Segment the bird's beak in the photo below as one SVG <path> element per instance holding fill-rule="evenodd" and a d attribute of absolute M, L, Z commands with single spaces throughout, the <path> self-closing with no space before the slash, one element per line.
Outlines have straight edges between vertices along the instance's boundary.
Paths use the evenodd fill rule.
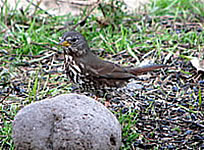
<path fill-rule="evenodd" d="M 71 45 L 70 43 L 66 41 L 63 41 L 59 43 L 59 45 L 67 47 Z"/>

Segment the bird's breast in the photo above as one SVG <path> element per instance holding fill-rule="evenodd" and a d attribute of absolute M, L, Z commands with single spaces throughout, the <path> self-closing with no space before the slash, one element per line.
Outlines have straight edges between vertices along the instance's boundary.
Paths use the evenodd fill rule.
<path fill-rule="evenodd" d="M 64 64 L 65 72 L 71 81 L 75 83 L 76 84 L 82 85 L 83 84 L 87 84 L 85 83 L 90 82 L 87 77 L 90 75 L 88 74 L 90 73 L 86 72 L 85 66 L 84 64 L 80 62 L 75 59 L 74 58 L 74 57 L 69 55 L 65 55 L 65 60 Z"/>

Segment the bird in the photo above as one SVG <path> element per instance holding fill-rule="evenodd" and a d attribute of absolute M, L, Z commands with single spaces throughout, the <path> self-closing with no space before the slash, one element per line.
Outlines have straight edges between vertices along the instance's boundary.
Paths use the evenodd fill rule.
<path fill-rule="evenodd" d="M 110 61 L 107 61 L 100 58 L 91 51 L 88 45 L 88 43 L 84 36 L 80 33 L 76 31 L 69 31 L 64 33 L 64 34 L 61 38 L 59 45 L 63 46 L 64 56 L 64 69 L 66 74 L 71 81 L 78 86 L 80 90 L 89 92 L 98 90 L 111 89 L 115 89 L 120 88 L 126 85 L 130 79 L 136 78 L 140 74 L 144 73 L 158 69 L 167 67 L 167 65 L 161 64 L 154 64 L 141 67 L 137 67 L 123 66 Z"/>

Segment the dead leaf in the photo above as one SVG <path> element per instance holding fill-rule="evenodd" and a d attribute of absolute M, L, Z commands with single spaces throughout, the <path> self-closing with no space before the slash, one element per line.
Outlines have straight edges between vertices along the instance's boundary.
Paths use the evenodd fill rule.
<path fill-rule="evenodd" d="M 190 62 L 191 62 L 193 66 L 198 70 L 196 71 L 200 71 L 204 72 L 204 60 L 199 60 L 199 58 L 195 57 L 193 57 Z"/>

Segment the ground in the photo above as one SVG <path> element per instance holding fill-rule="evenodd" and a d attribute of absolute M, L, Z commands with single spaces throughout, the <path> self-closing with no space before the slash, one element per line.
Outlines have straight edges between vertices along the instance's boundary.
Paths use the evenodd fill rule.
<path fill-rule="evenodd" d="M 69 15 L 61 16 L 50 16 L 41 10 L 37 9 L 33 14 L 23 9 L 10 10 L 9 8 L 2 7 L 0 32 L 2 33 L 0 36 L 0 73 L 1 77 L 0 88 L 0 127 L 0 145 L 1 149 L 14 149 L 11 134 L 12 127 L 11 124 L 16 113 L 24 106 L 39 100 L 74 91 L 74 86 L 65 75 L 63 69 L 63 52 L 60 46 L 57 45 L 59 38 L 65 31 L 74 29 L 82 33 L 86 38 L 93 52 L 102 58 L 119 64 L 135 66 L 145 62 L 149 62 L 169 65 L 170 67 L 152 72 L 138 77 L 134 84 L 127 90 L 114 96 L 108 101 L 103 98 L 97 99 L 110 109 L 117 117 L 123 128 L 123 145 L 121 149 L 193 149 L 200 149 L 204 148 L 204 124 L 203 120 L 204 116 L 204 77 L 203 70 L 204 42 L 203 38 L 204 34 L 203 27 L 204 20 L 203 5 L 202 0 L 195 3 L 191 1 L 170 1 L 159 0 L 149 4 L 146 8 L 135 13 L 128 14 L 121 9 L 125 5 L 119 2 L 114 4 L 101 3 L 94 8 L 102 14 L 97 16 L 89 10 L 85 11 L 78 17 Z"/>

